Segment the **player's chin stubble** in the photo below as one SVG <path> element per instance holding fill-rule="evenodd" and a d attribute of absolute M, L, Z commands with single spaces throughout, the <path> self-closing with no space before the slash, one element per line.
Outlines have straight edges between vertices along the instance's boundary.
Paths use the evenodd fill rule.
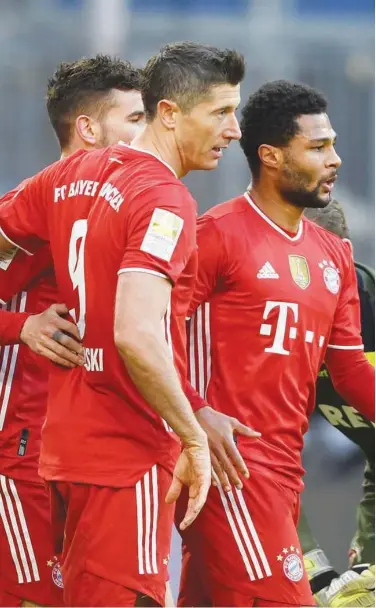
<path fill-rule="evenodd" d="M 308 208 L 325 208 L 330 202 L 331 198 L 331 194 L 329 193 L 323 198 L 320 194 L 320 185 L 315 190 L 311 191 L 302 188 L 292 189 L 286 189 L 285 191 L 281 191 L 283 197 L 296 207 L 303 209 Z"/>
<path fill-rule="evenodd" d="M 286 167 L 284 170 L 285 183 L 280 188 L 281 196 L 291 204 L 301 209 L 310 208 L 325 208 L 330 202 L 331 198 L 331 194 L 323 195 L 320 196 L 320 189 L 323 182 L 319 182 L 315 189 L 309 191 L 309 179 L 302 175 L 297 173 Z"/>

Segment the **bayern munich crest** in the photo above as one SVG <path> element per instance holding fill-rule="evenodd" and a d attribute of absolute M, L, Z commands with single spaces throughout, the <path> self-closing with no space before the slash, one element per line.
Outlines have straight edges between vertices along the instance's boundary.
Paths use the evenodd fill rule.
<path fill-rule="evenodd" d="M 304 573 L 303 564 L 300 555 L 300 550 L 292 545 L 289 548 L 285 547 L 277 557 L 277 561 L 282 562 L 282 566 L 285 576 L 290 580 L 294 582 L 299 582 L 302 578 Z"/>
<path fill-rule="evenodd" d="M 340 286 L 340 281 L 339 270 L 332 261 L 323 260 L 323 261 L 319 263 L 319 267 L 323 270 L 323 276 L 325 284 L 328 290 L 335 295 L 339 292 Z"/>
<path fill-rule="evenodd" d="M 55 555 L 52 560 L 48 560 L 47 562 L 47 566 L 52 568 L 51 575 L 52 575 L 52 579 L 54 583 L 57 587 L 62 588 L 64 587 L 63 582 L 60 564 L 57 557 Z"/>

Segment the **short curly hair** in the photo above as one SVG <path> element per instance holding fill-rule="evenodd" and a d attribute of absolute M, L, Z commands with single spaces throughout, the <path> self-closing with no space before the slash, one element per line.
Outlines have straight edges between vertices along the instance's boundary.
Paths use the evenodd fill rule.
<path fill-rule="evenodd" d="M 125 91 L 132 90 L 142 90 L 142 73 L 128 62 L 106 55 L 98 54 L 91 58 L 84 57 L 74 62 L 65 62 L 60 64 L 53 76 L 48 82 L 46 104 L 50 121 L 58 138 L 61 147 L 68 145 L 74 120 L 80 113 L 93 113 L 99 114 L 112 103 L 111 96 L 113 89 Z"/>
<path fill-rule="evenodd" d="M 277 80 L 265 84 L 250 96 L 242 111 L 242 115 L 240 124 L 242 135 L 240 143 L 254 179 L 259 179 L 261 162 L 258 152 L 260 145 L 267 144 L 279 147 L 286 146 L 289 142 L 299 131 L 297 120 L 298 116 L 325 113 L 327 109 L 327 100 L 320 92 L 309 86 L 284 80 Z"/>
<path fill-rule="evenodd" d="M 337 200 L 333 199 L 325 208 L 315 208 L 305 209 L 304 213 L 306 217 L 320 226 L 342 238 L 350 239 L 350 234 L 345 214 L 343 208 Z"/>

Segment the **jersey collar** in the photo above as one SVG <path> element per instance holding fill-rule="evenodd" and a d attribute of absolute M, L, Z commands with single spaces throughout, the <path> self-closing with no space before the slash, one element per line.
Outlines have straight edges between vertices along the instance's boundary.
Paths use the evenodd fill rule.
<path fill-rule="evenodd" d="M 136 151 L 153 156 L 155 158 L 163 164 L 172 172 L 174 176 L 178 179 L 178 178 L 173 168 L 166 162 L 158 156 L 150 151 L 139 148 L 135 148 L 131 146 L 120 140 L 118 143 L 121 145 Z"/>
<path fill-rule="evenodd" d="M 296 235 L 292 236 L 288 234 L 261 211 L 254 202 L 247 191 L 243 194 L 245 198 L 249 204 L 259 216 L 263 218 L 263 220 L 267 222 L 272 228 L 283 236 L 288 240 L 292 242 L 296 242 L 301 238 L 303 230 L 303 220 L 300 221 L 298 230 Z"/>

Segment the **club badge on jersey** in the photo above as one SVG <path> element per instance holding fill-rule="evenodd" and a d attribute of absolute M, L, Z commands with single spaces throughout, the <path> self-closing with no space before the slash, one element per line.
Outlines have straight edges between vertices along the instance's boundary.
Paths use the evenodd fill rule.
<path fill-rule="evenodd" d="M 319 267 L 323 270 L 323 278 L 326 286 L 329 291 L 335 295 L 339 292 L 340 286 L 340 281 L 339 270 L 332 261 L 323 260 L 323 261 L 319 263 Z"/>
<path fill-rule="evenodd" d="M 284 573 L 286 577 L 290 580 L 294 582 L 298 582 L 302 579 L 304 572 L 303 564 L 300 555 L 300 550 L 292 545 L 288 548 L 285 546 L 277 556 L 277 561 L 281 562 Z"/>

